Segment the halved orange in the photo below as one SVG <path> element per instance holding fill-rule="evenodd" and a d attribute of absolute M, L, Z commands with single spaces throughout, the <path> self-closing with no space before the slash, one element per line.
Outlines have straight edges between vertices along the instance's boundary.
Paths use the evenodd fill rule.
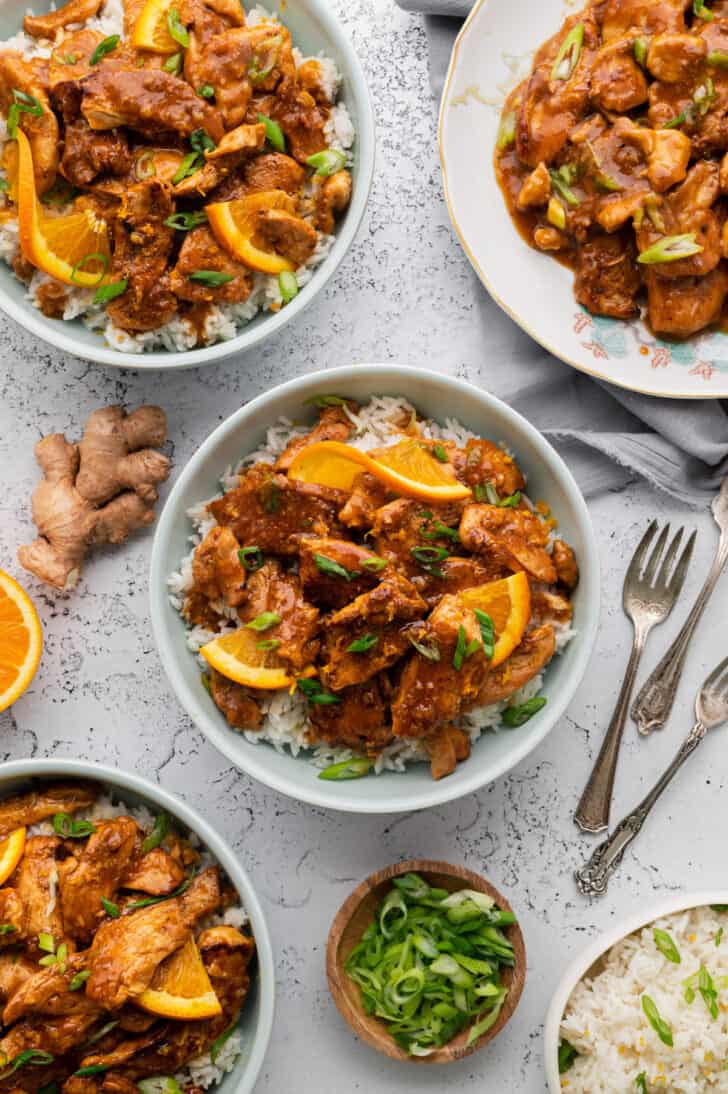
<path fill-rule="evenodd" d="M 13 872 L 23 856 L 26 840 L 26 828 L 22 827 L 15 830 L 0 843 L 0 885 L 4 884 Z"/>
<path fill-rule="evenodd" d="M 216 639 L 201 648 L 200 653 L 208 663 L 225 677 L 245 686 L 266 690 L 275 690 L 295 685 L 295 681 L 288 673 L 273 649 L 266 648 L 266 636 L 247 627 L 242 627 L 234 632 Z"/>
<path fill-rule="evenodd" d="M 222 1014 L 222 1009 L 202 960 L 194 938 L 190 935 L 186 943 L 160 965 L 152 981 L 151 987 L 134 999 L 135 1003 L 147 1012 L 178 1020 L 196 1020 L 214 1017 Z"/>
<path fill-rule="evenodd" d="M 27 137 L 21 128 L 17 128 L 18 178 L 17 182 L 19 241 L 24 256 L 34 266 L 66 284 L 92 288 L 110 281 L 107 272 L 110 261 L 109 234 L 106 222 L 97 218 L 90 209 L 55 217 L 45 217 L 37 197 L 31 148 Z"/>
<path fill-rule="evenodd" d="M 180 0 L 147 0 L 141 12 L 134 25 L 131 38 L 133 47 L 168 56 L 180 50 L 180 46 L 172 37 L 167 26 L 167 17 L 170 10 Z"/>
<path fill-rule="evenodd" d="M 396 494 L 428 501 L 444 502 L 471 498 L 471 490 L 456 479 L 450 466 L 437 460 L 428 446 L 415 439 L 406 439 L 389 448 L 378 450 L 376 458 L 342 442 L 324 441 L 309 445 L 301 450 L 289 468 L 289 478 L 350 491 L 358 475 L 365 471 L 374 476 Z"/>
<path fill-rule="evenodd" d="M 0 570 L 0 711 L 4 710 L 20 697 L 29 685 L 36 671 L 42 648 L 42 629 L 35 607 L 25 591 L 5 572 Z"/>
<path fill-rule="evenodd" d="M 496 667 L 504 661 L 520 643 L 530 618 L 530 588 L 527 576 L 524 572 L 517 572 L 510 577 L 461 591 L 458 595 L 461 602 L 468 608 L 483 610 L 493 619 L 496 640 L 493 657 L 490 663 L 491 668 Z"/>
<path fill-rule="evenodd" d="M 296 207 L 293 200 L 285 191 L 276 190 L 255 193 L 227 202 L 211 203 L 205 207 L 211 229 L 220 244 L 237 260 L 252 269 L 272 275 L 295 271 L 295 264 L 276 252 L 263 250 L 252 242 L 256 231 L 256 214 L 263 210 L 278 209 L 293 213 Z"/>

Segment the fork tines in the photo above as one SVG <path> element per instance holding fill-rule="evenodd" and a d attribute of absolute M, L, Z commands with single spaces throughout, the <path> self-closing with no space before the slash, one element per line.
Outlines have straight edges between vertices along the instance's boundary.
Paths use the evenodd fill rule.
<path fill-rule="evenodd" d="M 643 584 L 676 600 L 682 588 L 693 551 L 697 532 L 693 530 L 677 562 L 673 567 L 685 529 L 680 527 L 665 551 L 670 532 L 670 524 L 666 524 L 660 532 L 644 567 L 643 563 L 648 550 L 658 532 L 658 522 L 653 520 L 646 531 L 636 550 L 628 570 L 627 579 L 633 582 Z"/>

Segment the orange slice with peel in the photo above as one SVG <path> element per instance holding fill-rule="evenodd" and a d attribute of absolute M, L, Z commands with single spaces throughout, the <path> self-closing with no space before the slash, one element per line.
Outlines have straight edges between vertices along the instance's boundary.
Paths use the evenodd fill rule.
<path fill-rule="evenodd" d="M 0 885 L 4 884 L 14 871 L 23 856 L 26 842 L 26 828 L 22 827 L 15 830 L 0 843 Z"/>
<path fill-rule="evenodd" d="M 134 999 L 135 1003 L 147 1012 L 169 1018 L 180 1020 L 196 1020 L 214 1017 L 222 1014 L 222 1009 L 202 960 L 194 938 L 190 935 L 186 943 L 159 966 L 152 981 L 151 987 Z"/>
<path fill-rule="evenodd" d="M 144 49 L 161 55 L 170 55 L 180 50 L 181 46 L 172 37 L 168 28 L 167 19 L 170 9 L 180 0 L 147 0 L 134 25 L 131 38 L 133 46 L 138 49 Z"/>
<path fill-rule="evenodd" d="M 108 228 L 105 221 L 99 220 L 90 209 L 50 218 L 44 214 L 37 197 L 31 147 L 23 129 L 17 128 L 18 163 L 17 193 L 19 240 L 23 254 L 34 266 L 66 284 L 90 288 L 94 288 L 111 280 L 107 275 L 110 259 Z"/>
<path fill-rule="evenodd" d="M 225 677 L 245 686 L 266 690 L 274 690 L 291 687 L 295 683 L 274 651 L 269 646 L 265 636 L 247 627 L 242 627 L 237 630 L 214 640 L 201 648 L 200 653 L 207 662 Z"/>
<path fill-rule="evenodd" d="M 25 591 L 8 574 L 0 570 L 0 711 L 4 710 L 20 697 L 29 685 L 37 669 L 42 647 L 42 629 L 35 607 Z"/>
<path fill-rule="evenodd" d="M 301 450 L 289 468 L 289 478 L 350 491 L 357 476 L 363 472 L 370 473 L 397 495 L 435 502 L 445 502 L 468 499 L 472 496 L 471 490 L 456 479 L 450 466 L 437 460 L 429 447 L 418 440 L 410 438 L 377 452 L 376 458 L 342 442 L 324 441 L 309 445 Z"/>
<path fill-rule="evenodd" d="M 510 577 L 461 591 L 458 595 L 461 602 L 470 609 L 478 609 L 488 614 L 493 621 L 496 640 L 494 650 L 494 655 L 490 663 L 491 668 L 497 667 L 506 659 L 521 642 L 530 618 L 530 588 L 527 576 L 524 572 L 517 572 Z"/>
<path fill-rule="evenodd" d="M 238 261 L 252 269 L 271 275 L 277 275 L 283 272 L 295 272 L 295 263 L 273 251 L 265 251 L 253 242 L 256 231 L 256 214 L 262 211 L 279 209 L 291 213 L 295 212 L 295 202 L 285 191 L 276 190 L 255 193 L 227 202 L 211 203 L 205 207 L 210 227 L 219 243 Z"/>

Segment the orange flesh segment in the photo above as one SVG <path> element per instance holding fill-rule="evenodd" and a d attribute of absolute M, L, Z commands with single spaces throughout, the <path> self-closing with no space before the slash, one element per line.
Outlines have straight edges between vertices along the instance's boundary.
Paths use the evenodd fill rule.
<path fill-rule="evenodd" d="M 167 15 L 176 0 L 147 0 L 134 26 L 131 38 L 133 47 L 164 55 L 171 55 L 183 48 L 171 37 L 167 24 Z"/>
<path fill-rule="evenodd" d="M 295 686 L 295 681 L 288 673 L 274 651 L 260 649 L 258 645 L 269 637 L 268 632 L 263 634 L 246 627 L 242 627 L 230 634 L 214 640 L 201 648 L 200 653 L 207 662 L 225 677 L 243 685 L 264 690 L 275 690 Z"/>
<path fill-rule="evenodd" d="M 194 938 L 190 935 L 188 941 L 159 967 L 152 982 L 152 986 L 134 1000 L 137 1005 L 148 1012 L 180 1020 L 195 1020 L 217 1016 L 223 1012 L 202 960 Z"/>
<path fill-rule="evenodd" d="M 524 572 L 518 572 L 506 578 L 462 591 L 458 594 L 460 601 L 468 608 L 482 610 L 492 617 L 496 640 L 493 657 L 490 663 L 491 668 L 497 667 L 506 659 L 521 642 L 530 618 L 530 588 L 527 576 Z"/>
<path fill-rule="evenodd" d="M 0 712 L 11 705 L 29 685 L 36 671 L 42 647 L 42 631 L 35 608 L 26 593 L 9 575 L 0 570 Z"/>
<path fill-rule="evenodd" d="M 295 206 L 290 196 L 283 191 L 268 191 L 253 194 L 227 202 L 211 203 L 205 207 L 210 226 L 218 242 L 238 261 L 252 269 L 272 275 L 277 275 L 283 272 L 295 272 L 295 263 L 275 252 L 262 250 L 253 243 L 255 232 L 255 213 L 267 209 L 278 209 L 293 213 Z"/>
<path fill-rule="evenodd" d="M 4 884 L 14 871 L 23 856 L 26 840 L 26 828 L 22 827 L 15 830 L 0 843 L 0 885 Z"/>

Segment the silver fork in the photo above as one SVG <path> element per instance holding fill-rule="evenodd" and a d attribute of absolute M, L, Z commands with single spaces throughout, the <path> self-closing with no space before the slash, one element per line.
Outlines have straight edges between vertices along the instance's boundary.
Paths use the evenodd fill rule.
<path fill-rule="evenodd" d="M 695 724 L 673 761 L 638 807 L 623 819 L 609 838 L 597 847 L 587 864 L 575 874 L 578 887 L 583 894 L 593 896 L 601 895 L 606 891 L 609 879 L 619 865 L 627 847 L 635 839 L 655 804 L 687 759 L 697 748 L 709 730 L 719 727 L 728 720 L 728 658 L 725 658 L 706 679 L 696 698 L 695 709 Z"/>
<path fill-rule="evenodd" d="M 679 529 L 665 553 L 665 549 L 670 531 L 670 524 L 665 525 L 657 538 L 643 572 L 642 567 L 647 551 L 656 536 L 658 525 L 654 519 L 639 543 L 626 573 L 623 591 L 623 606 L 634 627 L 633 645 L 619 697 L 601 749 L 575 813 L 575 822 L 586 832 L 596 833 L 608 828 L 611 801 L 619 751 L 627 712 L 636 674 L 648 635 L 653 627 L 663 622 L 670 613 L 682 588 L 692 554 L 696 533 L 692 533 L 673 571 L 672 567 L 682 540 L 684 528 Z"/>
<path fill-rule="evenodd" d="M 646 735 L 665 724 L 670 714 L 692 636 L 718 580 L 728 561 L 728 479 L 725 479 L 711 506 L 713 516 L 720 530 L 720 538 L 714 561 L 704 585 L 679 634 L 670 648 L 642 687 L 633 704 L 631 714 L 641 734 Z"/>

